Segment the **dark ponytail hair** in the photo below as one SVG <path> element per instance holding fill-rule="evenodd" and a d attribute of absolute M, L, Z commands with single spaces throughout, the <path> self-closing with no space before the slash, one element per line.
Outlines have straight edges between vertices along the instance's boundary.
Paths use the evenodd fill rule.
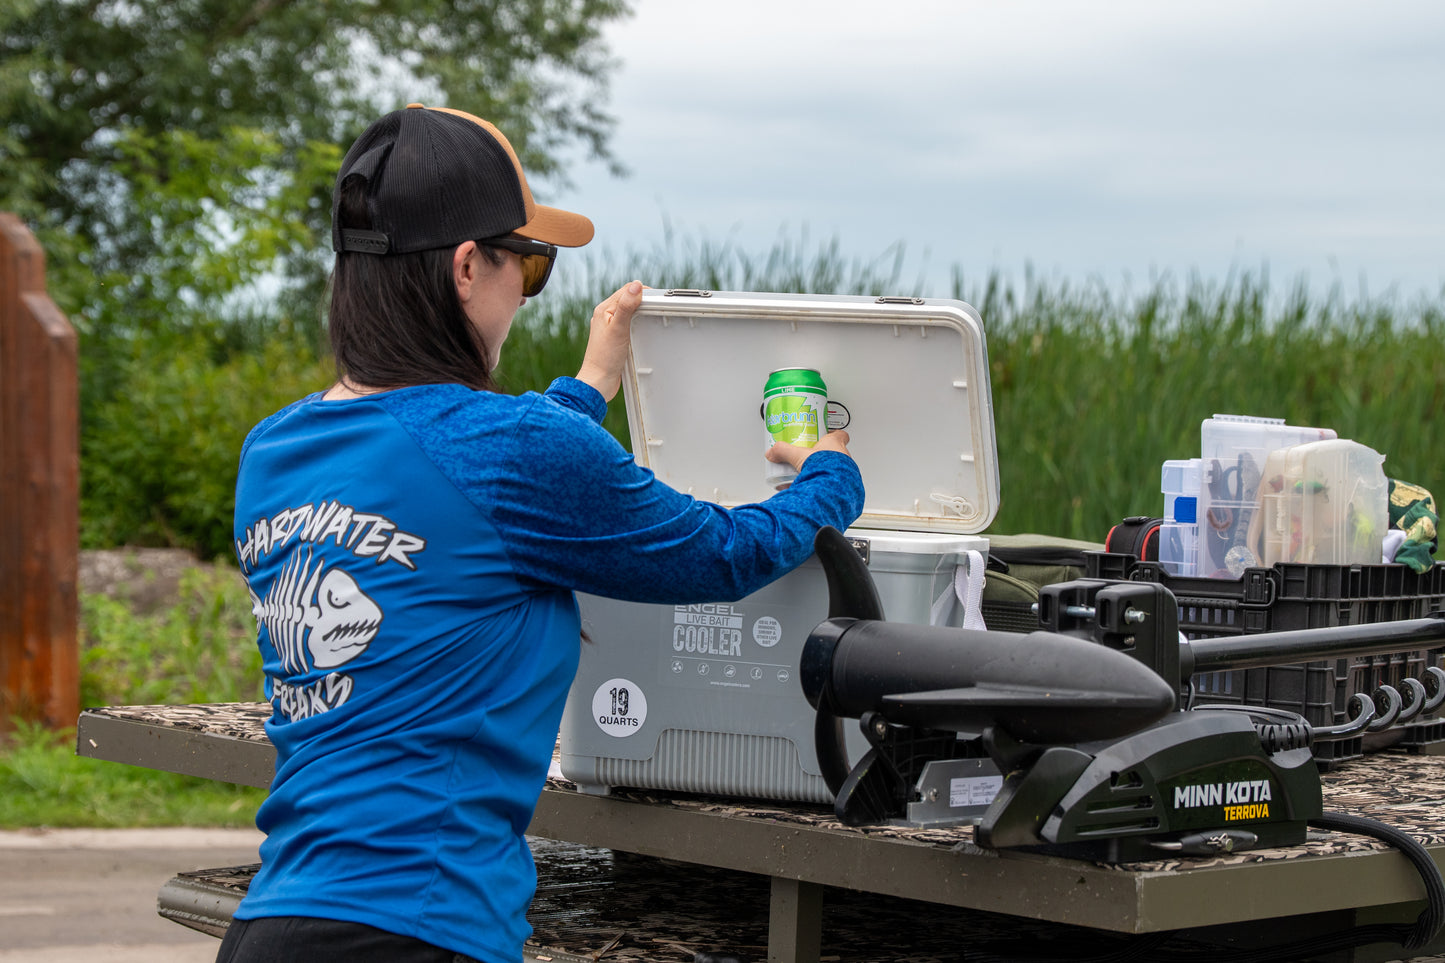
<path fill-rule="evenodd" d="M 339 251 L 333 270 L 327 328 L 338 375 L 355 386 L 388 389 L 422 384 L 459 383 L 478 390 L 498 390 L 489 368 L 487 346 L 466 315 L 455 288 L 452 247 L 403 254 L 379 255 Z M 341 186 L 337 217 L 343 228 L 371 229 L 363 177 L 351 176 Z M 503 263 L 503 251 L 478 245 L 483 257 L 495 266 Z"/>

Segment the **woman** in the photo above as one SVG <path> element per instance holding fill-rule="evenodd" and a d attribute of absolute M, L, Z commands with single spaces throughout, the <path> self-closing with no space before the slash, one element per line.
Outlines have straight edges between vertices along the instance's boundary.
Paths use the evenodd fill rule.
<path fill-rule="evenodd" d="M 259 814 L 263 863 L 222 945 L 218 960 L 516 961 L 529 931 L 524 915 L 536 882 L 524 834 L 548 769 L 564 699 L 578 663 L 579 621 L 573 590 L 630 600 L 676 603 L 740 598 L 802 563 L 820 526 L 846 527 L 862 510 L 862 484 L 842 431 L 830 434 L 813 450 L 778 445 L 768 456 L 800 469 L 796 483 L 763 504 L 725 510 L 671 490 L 642 468 L 599 426 L 607 402 L 617 391 L 642 285 L 632 281 L 597 307 L 578 377 L 557 379 L 543 394 L 498 394 L 491 376 L 516 310 L 544 287 L 558 246 L 582 246 L 594 233 L 586 217 L 535 204 L 510 143 L 492 125 L 463 112 L 412 105 L 375 122 L 342 161 L 333 208 L 334 275 L 329 327 L 340 380 L 260 422 L 243 445 L 237 491 L 235 542 L 256 610 L 278 771 Z"/>

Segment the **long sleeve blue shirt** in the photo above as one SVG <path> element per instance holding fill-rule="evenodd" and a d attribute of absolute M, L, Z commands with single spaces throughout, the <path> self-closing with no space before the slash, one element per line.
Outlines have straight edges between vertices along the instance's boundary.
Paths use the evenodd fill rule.
<path fill-rule="evenodd" d="M 277 750 L 277 776 L 256 820 L 266 834 L 259 871 L 236 917 L 315 916 L 354 921 L 425 940 L 485 961 L 515 960 L 529 931 L 524 917 L 536 880 L 524 834 L 545 777 L 563 705 L 578 659 L 579 620 L 573 590 L 626 600 L 676 603 L 741 599 L 806 560 L 818 527 L 846 528 L 863 509 L 863 487 L 853 459 L 832 451 L 810 456 L 793 486 L 761 503 L 726 509 L 678 492 L 657 480 L 600 427 L 606 404 L 594 388 L 562 377 L 543 394 L 503 395 L 452 385 L 418 386 L 345 401 L 304 398 L 256 425 L 242 448 L 234 532 L 237 554 L 250 587 L 273 714 L 266 728 Z"/>

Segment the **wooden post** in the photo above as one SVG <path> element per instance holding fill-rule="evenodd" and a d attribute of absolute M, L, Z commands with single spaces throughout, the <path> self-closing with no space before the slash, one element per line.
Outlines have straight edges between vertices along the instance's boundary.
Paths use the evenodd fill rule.
<path fill-rule="evenodd" d="M 75 332 L 45 291 L 43 250 L 29 230 L 12 214 L 0 212 L 0 733 L 10 729 L 16 716 L 58 729 L 74 726 L 78 716 L 79 686 L 78 619 L 79 465 L 77 344 Z"/>

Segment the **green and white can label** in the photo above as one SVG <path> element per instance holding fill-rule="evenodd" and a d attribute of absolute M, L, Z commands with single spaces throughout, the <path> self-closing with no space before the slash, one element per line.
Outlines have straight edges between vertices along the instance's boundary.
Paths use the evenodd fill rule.
<path fill-rule="evenodd" d="M 780 441 L 804 447 L 813 447 L 827 430 L 827 388 L 820 373 L 814 369 L 800 368 L 784 368 L 771 373 L 764 387 L 762 414 L 767 435 L 765 449 Z M 765 479 L 776 488 L 787 487 L 796 477 L 796 472 L 789 466 L 766 461 Z"/>

